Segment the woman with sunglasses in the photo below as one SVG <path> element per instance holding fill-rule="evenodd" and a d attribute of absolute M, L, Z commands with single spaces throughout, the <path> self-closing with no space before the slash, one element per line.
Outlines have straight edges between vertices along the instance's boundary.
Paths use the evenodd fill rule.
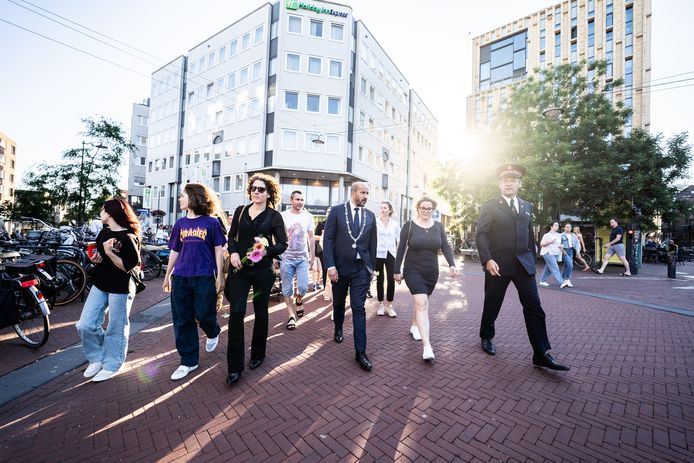
<path fill-rule="evenodd" d="M 199 367 L 199 343 L 198 326 L 203 330 L 207 338 L 205 351 L 212 352 L 217 346 L 221 329 L 217 319 L 217 289 L 223 285 L 222 268 L 226 238 L 219 221 L 211 215 L 215 210 L 216 194 L 203 184 L 187 183 L 179 199 L 179 207 L 187 213 L 175 223 L 171 235 L 169 246 L 171 250 L 163 285 L 163 291 L 171 293 L 171 305 L 176 348 L 181 358 L 181 363 L 171 376 L 171 380 L 180 380 Z"/>
<path fill-rule="evenodd" d="M 230 303 L 229 338 L 227 354 L 228 374 L 226 381 L 230 387 L 238 382 L 244 369 L 244 321 L 249 290 L 253 288 L 253 308 L 255 317 L 249 367 L 252 371 L 261 365 L 265 357 L 268 332 L 268 303 L 275 276 L 272 266 L 273 259 L 278 258 L 286 249 L 288 244 L 285 226 L 281 214 L 275 209 L 280 199 L 280 188 L 275 178 L 264 174 L 255 174 L 248 181 L 247 192 L 251 204 L 237 207 L 233 217 L 228 237 L 228 249 L 230 256 L 230 268 L 225 287 L 225 294 Z M 260 243 L 260 249 L 254 249 Z"/>
<path fill-rule="evenodd" d="M 130 272 L 139 266 L 139 242 L 140 224 L 133 210 L 123 199 L 113 198 L 105 202 L 99 214 L 100 221 L 104 226 L 96 239 L 97 253 L 90 257 L 95 266 L 93 274 L 93 284 L 76 326 L 82 341 L 82 346 L 89 363 L 83 377 L 92 378 L 92 382 L 101 382 L 109 379 L 117 373 L 125 362 L 127 352 L 129 332 L 129 313 L 135 296 L 135 288 Z M 102 328 L 107 307 L 109 311 L 108 324 L 106 331 Z"/>
<path fill-rule="evenodd" d="M 437 283 L 439 274 L 438 253 L 441 249 L 449 266 L 449 272 L 452 277 L 458 275 L 453 254 L 447 239 L 443 225 L 433 220 L 432 215 L 437 203 L 432 199 L 425 196 L 416 203 L 417 217 L 403 225 L 401 230 L 397 254 L 394 267 L 394 279 L 399 283 L 404 279 L 414 299 L 414 315 L 410 332 L 414 339 L 423 341 L 423 350 L 422 359 L 431 361 L 435 358 L 430 341 L 430 328 L 428 312 L 429 304 L 429 299 Z M 401 274 L 401 268 L 404 260 L 404 270 Z"/>

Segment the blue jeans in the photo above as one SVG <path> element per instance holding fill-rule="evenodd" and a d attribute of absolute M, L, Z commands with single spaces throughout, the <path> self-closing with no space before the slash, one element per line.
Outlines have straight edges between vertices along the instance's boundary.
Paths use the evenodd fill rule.
<path fill-rule="evenodd" d="M 559 284 L 563 283 L 562 275 L 559 269 L 557 260 L 558 256 L 547 253 L 542 256 L 545 262 L 545 266 L 540 279 L 541 282 L 546 282 L 547 278 L 551 275 L 557 282 Z"/>
<path fill-rule="evenodd" d="M 574 249 L 567 249 L 566 251 L 567 255 L 563 259 L 564 264 L 563 275 L 564 280 L 568 280 L 571 278 L 574 264 L 573 262 L 574 258 Z"/>
<path fill-rule="evenodd" d="M 80 318 L 76 325 L 77 329 L 82 341 L 82 346 L 88 361 L 91 363 L 102 362 L 104 370 L 111 371 L 118 371 L 125 362 L 127 351 L 130 326 L 129 321 L 129 314 L 134 298 L 134 292 L 127 294 L 106 293 L 93 286 L 84 305 Z M 109 312 L 109 319 L 107 328 L 104 332 L 103 325 L 107 307 Z"/>
<path fill-rule="evenodd" d="M 222 329 L 217 320 L 216 304 L 217 300 L 216 282 L 215 275 L 187 277 L 172 275 L 172 282 L 171 303 L 176 347 L 181 359 L 181 365 L 190 367 L 199 365 L 199 349 L 198 322 L 208 339 L 217 337 Z"/>
<path fill-rule="evenodd" d="M 309 261 L 304 259 L 298 260 L 283 259 L 280 263 L 280 269 L 282 285 L 282 292 L 285 297 L 289 297 L 293 295 L 293 280 L 296 274 L 297 286 L 298 294 L 301 296 L 305 295 L 308 290 L 309 266 Z"/>

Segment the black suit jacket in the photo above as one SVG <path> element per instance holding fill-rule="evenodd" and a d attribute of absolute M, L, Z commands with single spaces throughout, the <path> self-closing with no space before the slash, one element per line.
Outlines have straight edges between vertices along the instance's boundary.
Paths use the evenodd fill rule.
<path fill-rule="evenodd" d="M 357 259 L 357 252 L 370 273 L 374 271 L 377 242 L 377 236 L 376 219 L 374 213 L 365 208 L 363 216 L 365 221 L 363 234 L 356 243 L 358 247 L 352 248 L 353 242 L 349 235 L 345 218 L 346 203 L 332 207 L 326 221 L 323 239 L 323 250 L 324 268 L 336 267 L 338 274 L 346 275 L 350 274 Z M 354 230 L 352 213 L 348 206 L 347 213 L 347 218 L 354 237 L 358 236 L 359 230 Z"/>
<path fill-rule="evenodd" d="M 499 265 L 501 276 L 514 276 L 517 270 L 516 261 L 520 262 L 529 275 L 534 275 L 536 271 L 536 244 L 533 234 L 532 218 L 533 210 L 533 204 L 518 198 L 520 212 L 517 217 L 510 209 L 505 199 L 501 196 L 487 202 L 481 208 L 477 230 L 476 241 L 483 268 L 487 261 L 492 259 Z"/>

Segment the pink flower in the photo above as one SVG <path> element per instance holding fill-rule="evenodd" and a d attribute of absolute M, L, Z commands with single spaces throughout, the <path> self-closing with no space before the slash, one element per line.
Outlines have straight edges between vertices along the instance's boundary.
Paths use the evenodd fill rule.
<path fill-rule="evenodd" d="M 263 251 L 261 250 L 253 250 L 248 256 L 248 257 L 251 262 L 256 263 L 260 261 L 263 257 Z"/>

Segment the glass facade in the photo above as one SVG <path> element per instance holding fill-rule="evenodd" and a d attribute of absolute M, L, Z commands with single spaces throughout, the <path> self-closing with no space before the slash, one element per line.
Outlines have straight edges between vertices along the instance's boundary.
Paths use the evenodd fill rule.
<path fill-rule="evenodd" d="M 625 49 L 624 54 L 628 57 L 633 55 L 633 6 L 626 7 L 625 16 Z"/>
<path fill-rule="evenodd" d="M 507 83 L 526 76 L 526 51 L 527 31 L 523 31 L 516 34 L 480 48 L 480 76 L 479 89 L 485 89 L 496 83 Z"/>

